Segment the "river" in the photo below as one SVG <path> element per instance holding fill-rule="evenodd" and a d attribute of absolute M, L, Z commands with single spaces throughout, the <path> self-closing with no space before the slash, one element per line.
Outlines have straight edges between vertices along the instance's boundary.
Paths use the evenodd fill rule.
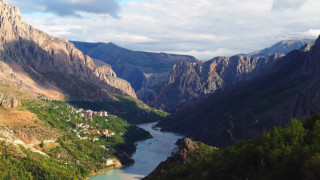
<path fill-rule="evenodd" d="M 124 168 L 111 170 L 107 170 L 104 174 L 91 177 L 90 180 L 134 180 L 141 179 L 153 171 L 157 166 L 161 162 L 165 160 L 170 156 L 172 152 L 177 150 L 175 143 L 179 138 L 183 137 L 175 133 L 163 132 L 159 130 L 151 128 L 157 123 L 149 123 L 140 125 L 138 126 L 148 131 L 154 138 L 138 142 L 137 143 L 137 149 L 135 153 L 132 157 L 135 161 L 134 165 Z"/>

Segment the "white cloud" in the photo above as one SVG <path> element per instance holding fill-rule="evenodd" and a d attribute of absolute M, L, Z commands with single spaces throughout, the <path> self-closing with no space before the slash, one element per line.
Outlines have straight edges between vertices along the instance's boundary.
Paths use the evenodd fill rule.
<path fill-rule="evenodd" d="M 310 29 L 309 31 L 305 32 L 305 35 L 310 36 L 315 38 L 319 36 L 320 34 L 320 29 Z"/>
<path fill-rule="evenodd" d="M 320 26 L 320 0 L 309 0 L 302 5 L 297 4 L 295 10 L 273 11 L 274 4 L 281 1 L 265 0 L 200 0 L 196 1 L 192 0 L 145 0 L 135 2 L 121 4 L 120 11 L 118 11 L 118 18 L 113 18 L 105 14 L 95 14 L 83 12 L 81 14 L 83 18 L 51 16 L 28 16 L 24 18 L 27 22 L 40 29 L 50 33 L 50 34 L 73 40 L 96 42 L 107 42 L 111 41 L 119 45 L 135 50 L 159 52 L 179 52 L 193 55 L 200 59 L 210 59 L 214 56 L 220 55 L 224 56 L 250 52 L 267 47 L 281 40 L 291 38 L 310 38 L 315 32 L 309 30 L 318 30 Z M 53 27 L 67 26 L 67 28 L 59 30 Z"/>

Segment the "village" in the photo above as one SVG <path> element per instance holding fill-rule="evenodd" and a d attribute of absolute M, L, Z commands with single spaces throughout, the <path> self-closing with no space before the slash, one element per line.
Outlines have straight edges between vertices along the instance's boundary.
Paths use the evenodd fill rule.
<path fill-rule="evenodd" d="M 72 105 L 67 104 L 65 105 L 54 105 L 53 109 L 59 110 L 59 108 L 66 109 L 68 111 L 59 111 L 60 117 L 64 117 L 66 122 L 73 124 L 73 129 L 67 132 L 74 133 L 77 138 L 81 140 L 89 140 L 93 142 L 99 141 L 100 138 L 111 138 L 115 136 L 115 132 L 114 132 L 109 129 L 101 129 L 101 121 L 99 124 L 93 120 L 99 118 L 104 120 L 104 124 L 110 121 L 108 117 L 112 116 L 112 118 L 119 118 L 115 115 L 110 115 L 105 111 L 95 111 L 88 109 L 86 110 L 82 108 L 77 108 Z M 116 161 L 110 158 L 103 158 L 102 160 L 105 165 L 108 166 L 114 165 Z M 110 150 L 104 145 L 100 145 L 99 147 L 107 151 Z M 58 153 L 54 155 L 59 159 L 62 154 Z M 120 137 L 124 133 L 119 133 Z M 75 163 L 77 164 L 80 162 L 78 161 Z"/>
<path fill-rule="evenodd" d="M 94 111 L 89 109 L 87 110 L 80 108 L 78 109 L 71 105 L 66 105 L 66 108 L 71 111 L 68 112 L 71 114 L 67 114 L 66 118 L 66 122 L 72 122 L 72 115 L 74 115 L 74 119 L 82 121 L 83 122 L 78 122 L 75 124 L 75 128 L 71 130 L 74 133 L 76 133 L 76 137 L 82 140 L 86 140 L 90 138 L 93 142 L 98 141 L 100 137 L 104 137 L 108 138 L 112 137 L 116 134 L 110 130 L 106 129 L 100 129 L 100 130 L 96 127 L 92 125 L 91 126 L 88 124 L 95 124 L 96 126 L 100 126 L 96 123 L 94 123 L 94 116 L 105 118 L 105 122 L 108 122 L 109 120 L 107 117 L 109 116 L 107 112 L 105 111 Z M 58 107 L 60 106 L 56 105 L 54 107 L 55 109 L 60 108 Z M 86 135 L 85 137 L 81 137 L 81 135 Z M 114 118 L 117 118 L 117 116 L 113 115 Z M 61 115 L 63 115 L 63 112 L 60 112 Z"/>

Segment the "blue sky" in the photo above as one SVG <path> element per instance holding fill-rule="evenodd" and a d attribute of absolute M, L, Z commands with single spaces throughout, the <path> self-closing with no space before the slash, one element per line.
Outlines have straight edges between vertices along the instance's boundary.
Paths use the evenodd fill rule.
<path fill-rule="evenodd" d="M 123 3 L 122 4 L 124 3 L 133 2 L 139 1 L 137 0 L 119 0 L 119 3 Z"/>
<path fill-rule="evenodd" d="M 208 60 L 216 56 L 228 56 L 241 53 L 247 53 L 264 48 L 284 39 L 303 38 L 315 39 L 320 33 L 320 0 L 207 0 L 90 0 L 57 0 L 53 1 L 43 0 L 28 0 L 28 4 L 19 0 L 5 0 L 18 7 L 22 13 L 24 20 L 31 25 L 52 35 L 72 40 L 94 42 L 113 42 L 123 47 L 135 50 L 184 54 L 192 55 L 201 60 Z"/>

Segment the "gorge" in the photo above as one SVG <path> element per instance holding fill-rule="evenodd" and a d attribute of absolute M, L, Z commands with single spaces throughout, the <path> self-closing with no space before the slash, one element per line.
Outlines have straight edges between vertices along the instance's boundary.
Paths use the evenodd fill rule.
<path fill-rule="evenodd" d="M 201 61 L 190 55 L 136 51 L 121 47 L 114 43 L 70 41 L 50 35 L 24 22 L 18 8 L 0 0 L 0 179 L 88 179 L 96 180 L 107 179 L 233 179 L 241 178 L 258 179 L 262 177 L 269 179 L 319 179 L 320 151 L 320 97 L 319 85 L 320 81 L 320 39 L 294 39 L 284 40 L 259 51 L 231 56 L 219 56 L 207 61 Z M 146 38 L 144 43 L 150 46 L 158 40 L 137 36 L 133 41 Z M 214 36 L 194 36 L 201 39 L 215 39 L 222 44 L 225 39 Z M 84 19 L 90 17 L 92 12 L 77 12 L 72 16 L 79 16 Z M 87 1 L 67 1 L 73 5 Z M 113 14 L 108 14 L 114 18 L 121 18 Z M 64 19 L 71 14 L 63 14 Z M 138 2 L 129 2 L 132 6 Z M 105 17 L 98 13 L 97 17 Z"/>

